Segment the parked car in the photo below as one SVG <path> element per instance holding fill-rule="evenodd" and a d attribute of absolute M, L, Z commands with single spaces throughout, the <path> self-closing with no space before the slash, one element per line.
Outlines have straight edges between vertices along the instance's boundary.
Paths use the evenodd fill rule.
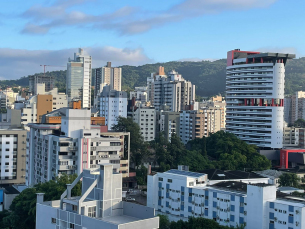
<path fill-rule="evenodd" d="M 135 198 L 130 197 L 126 197 L 125 200 L 128 201 L 135 201 Z"/>

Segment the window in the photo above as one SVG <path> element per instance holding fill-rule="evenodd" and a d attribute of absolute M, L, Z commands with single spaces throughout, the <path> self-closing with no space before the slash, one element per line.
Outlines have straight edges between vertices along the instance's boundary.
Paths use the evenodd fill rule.
<path fill-rule="evenodd" d="M 270 202 L 269 205 L 270 208 L 274 209 L 274 203 L 272 202 Z"/>
<path fill-rule="evenodd" d="M 168 182 L 171 183 L 172 183 L 172 179 L 168 179 Z"/>
<path fill-rule="evenodd" d="M 159 181 L 163 181 L 163 178 L 159 177 Z"/>
<path fill-rule="evenodd" d="M 274 219 L 274 213 L 271 213 L 270 211 L 269 215 L 269 219 Z"/>
<path fill-rule="evenodd" d="M 72 205 L 72 209 L 73 211 L 77 211 L 77 206 L 76 205 Z"/>
<path fill-rule="evenodd" d="M 51 218 L 51 222 L 52 224 L 56 224 L 56 218 Z"/>
<path fill-rule="evenodd" d="M 230 215 L 230 221 L 233 222 L 235 221 L 235 216 L 234 215 Z"/>
<path fill-rule="evenodd" d="M 231 205 L 230 208 L 231 211 L 235 211 L 235 206 L 233 205 Z"/>
<path fill-rule="evenodd" d="M 95 206 L 93 207 L 89 207 L 88 210 L 88 217 L 90 217 L 95 218 L 96 216 L 96 207 Z"/>
<path fill-rule="evenodd" d="M 289 212 L 294 212 L 294 206 L 289 206 Z"/>
<path fill-rule="evenodd" d="M 8 142 L 7 140 L 6 144 L 10 144 L 9 140 Z"/>
<path fill-rule="evenodd" d="M 74 227 L 75 229 L 74 224 L 70 223 L 69 226 L 70 229 L 74 229 Z"/>
<path fill-rule="evenodd" d="M 235 196 L 233 195 L 231 195 L 231 201 L 235 201 Z"/>

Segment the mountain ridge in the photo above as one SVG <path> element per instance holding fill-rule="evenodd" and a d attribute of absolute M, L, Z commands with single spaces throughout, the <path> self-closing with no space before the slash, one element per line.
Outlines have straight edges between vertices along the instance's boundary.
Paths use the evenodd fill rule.
<path fill-rule="evenodd" d="M 149 77 L 152 72 L 156 72 L 159 66 L 164 66 L 166 73 L 174 69 L 186 79 L 191 81 L 196 87 L 196 95 L 201 96 L 212 96 L 220 93 L 225 94 L 226 72 L 226 58 L 214 61 L 174 61 L 162 63 L 147 64 L 139 66 L 122 65 L 122 89 L 128 91 L 133 90 L 135 86 L 145 86 L 147 77 Z M 289 60 L 286 65 L 286 71 L 285 94 L 288 95 L 300 90 L 305 90 L 305 57 L 297 59 Z M 62 70 L 44 73 L 48 76 L 55 76 L 55 86 L 59 88 L 59 91 L 64 92 L 65 90 L 65 82 L 66 70 Z M 0 86 L 1 88 L 9 86 L 28 86 L 28 76 L 15 80 L 4 80 L 0 81 Z M 38 75 L 43 73 L 37 73 L 33 75 Z"/>

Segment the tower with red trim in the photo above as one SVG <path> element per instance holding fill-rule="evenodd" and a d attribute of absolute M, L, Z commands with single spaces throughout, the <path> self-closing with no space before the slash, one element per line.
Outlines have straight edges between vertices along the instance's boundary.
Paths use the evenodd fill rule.
<path fill-rule="evenodd" d="M 282 148 L 283 143 L 284 101 L 285 71 L 285 65 L 288 59 L 296 58 L 294 54 L 266 53 L 243 51 L 238 49 L 227 52 L 226 96 L 227 108 L 226 113 L 226 130 L 234 134 L 239 138 L 250 144 L 254 144 L 261 148 L 271 148 L 275 149 Z"/>

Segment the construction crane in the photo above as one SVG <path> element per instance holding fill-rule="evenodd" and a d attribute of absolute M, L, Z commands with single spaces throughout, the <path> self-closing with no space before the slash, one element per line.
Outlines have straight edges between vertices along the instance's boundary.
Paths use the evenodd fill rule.
<path fill-rule="evenodd" d="M 45 77 L 45 72 L 46 66 L 55 67 L 65 67 L 67 66 L 63 66 L 49 65 L 39 65 L 44 67 L 44 75 Z"/>

